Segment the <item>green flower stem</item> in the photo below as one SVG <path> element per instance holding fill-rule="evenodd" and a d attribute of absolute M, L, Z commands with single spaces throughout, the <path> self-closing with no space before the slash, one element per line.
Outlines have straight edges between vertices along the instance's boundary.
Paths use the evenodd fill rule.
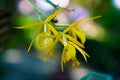
<path fill-rule="evenodd" d="M 28 1 L 38 14 L 42 16 L 43 18 L 47 18 L 47 16 L 42 13 L 33 3 L 32 0 L 28 0 Z"/>
<path fill-rule="evenodd" d="M 56 5 L 49 0 L 46 1 L 54 7 L 54 8 L 58 9 L 61 8 L 57 5 Z"/>

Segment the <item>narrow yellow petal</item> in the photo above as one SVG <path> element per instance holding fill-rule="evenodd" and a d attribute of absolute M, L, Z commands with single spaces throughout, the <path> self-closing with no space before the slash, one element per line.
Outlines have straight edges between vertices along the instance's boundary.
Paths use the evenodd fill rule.
<path fill-rule="evenodd" d="M 85 56 L 90 57 L 84 50 L 78 47 L 79 50 L 84 57 L 86 62 L 87 62 L 87 58 L 85 58 Z"/>
<path fill-rule="evenodd" d="M 60 38 L 60 41 L 63 46 L 64 46 L 63 40 Z"/>
<path fill-rule="evenodd" d="M 74 37 L 72 38 L 76 38 L 74 39 L 77 40 L 77 37 L 73 29 L 70 30 L 70 35 Z"/>
<path fill-rule="evenodd" d="M 64 71 L 64 67 L 63 69 L 64 65 L 65 64 L 72 59 L 75 59 L 76 57 L 76 51 L 75 47 L 68 43 L 67 42 L 66 47 L 65 45 L 62 53 L 61 66 L 62 71 Z M 75 63 L 76 65 L 76 62 Z"/>
<path fill-rule="evenodd" d="M 63 34 L 62 37 L 63 45 L 66 46 L 67 44 L 67 39 Z"/>
<path fill-rule="evenodd" d="M 64 52 L 63 59 L 64 64 L 71 60 L 71 59 L 76 57 L 76 51 L 75 47 L 70 44 L 66 43 L 68 44 L 64 47 L 63 52 Z"/>
<path fill-rule="evenodd" d="M 57 15 L 63 11 L 65 9 L 62 8 L 56 11 L 48 17 L 46 18 L 44 22 L 47 23 L 55 17 L 57 16 L 55 15 Z"/>
<path fill-rule="evenodd" d="M 63 73 L 64 71 L 64 65 L 62 59 L 61 61 L 61 69 Z"/>
<path fill-rule="evenodd" d="M 61 36 L 58 36 L 53 43 L 53 44 L 46 55 L 45 54 L 44 61 L 46 61 L 48 56 L 51 55 L 52 55 L 52 51 L 54 47 L 58 42 L 59 41 Z"/>
<path fill-rule="evenodd" d="M 79 27 L 75 27 L 76 29 L 73 29 L 76 34 L 81 41 L 82 44 L 84 44 L 86 40 L 86 36 L 85 36 L 85 33 Z M 77 29 L 77 30 L 76 30 Z"/>
<path fill-rule="evenodd" d="M 58 36 L 56 35 L 45 35 L 44 38 L 56 38 Z"/>
<path fill-rule="evenodd" d="M 75 44 L 71 42 L 68 42 L 75 47 L 80 53 L 81 51 L 81 53 L 83 56 L 86 62 L 87 62 L 87 58 L 88 57 L 90 57 L 87 53 Z M 86 56 L 87 56 L 87 57 L 86 57 Z"/>
<path fill-rule="evenodd" d="M 62 72 L 64 72 L 64 68 L 63 57 L 65 52 L 65 48 L 64 48 L 62 53 L 61 60 L 61 66 Z"/>
<path fill-rule="evenodd" d="M 35 23 L 26 25 L 18 27 L 14 27 L 14 28 L 21 29 L 25 29 L 32 28 L 37 26 L 37 27 L 43 23 L 41 22 L 37 22 Z"/>
<path fill-rule="evenodd" d="M 66 34 L 65 33 L 65 37 L 69 39 L 70 41 L 83 48 L 84 48 L 84 45 L 83 45 L 72 37 Z"/>
<path fill-rule="evenodd" d="M 52 25 L 48 24 L 47 24 L 49 29 L 55 34 L 57 35 L 58 33 L 54 27 Z"/>
<path fill-rule="evenodd" d="M 72 67 L 74 67 L 74 68 L 78 66 L 79 66 L 80 63 L 77 61 L 76 54 L 76 50 L 74 46 L 68 43 L 67 44 L 64 48 L 62 54 L 62 65 L 61 66 L 63 70 L 63 65 L 67 63 L 68 61 L 72 60 Z"/>
<path fill-rule="evenodd" d="M 72 68 L 75 68 L 79 66 L 80 64 L 80 62 L 76 59 L 78 58 L 73 58 L 72 61 Z"/>
<path fill-rule="evenodd" d="M 72 28 L 76 26 L 81 23 L 85 22 L 96 19 L 97 18 L 101 17 L 102 16 L 98 16 L 90 18 L 89 18 L 76 21 L 73 23 L 67 28 L 62 32 L 65 33 L 67 32 Z"/>
<path fill-rule="evenodd" d="M 28 48 L 28 52 L 29 52 L 34 41 L 37 36 L 41 30 L 43 26 L 43 24 L 40 24 L 36 31 L 35 32 L 32 40 Z"/>

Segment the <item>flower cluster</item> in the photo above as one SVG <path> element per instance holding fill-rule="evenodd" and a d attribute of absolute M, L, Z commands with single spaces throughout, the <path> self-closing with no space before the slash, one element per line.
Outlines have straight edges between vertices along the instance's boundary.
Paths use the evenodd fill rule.
<path fill-rule="evenodd" d="M 77 25 L 83 22 L 87 21 L 92 20 L 99 17 L 99 16 L 87 19 L 79 20 L 75 22 L 74 22 L 65 29 L 63 31 L 59 31 L 55 29 L 55 27 L 51 21 L 51 20 L 65 9 L 61 8 L 62 9 L 59 9 L 52 14 L 43 21 L 34 23 L 32 24 L 27 25 L 18 27 L 14 27 L 18 29 L 23 29 L 37 27 L 37 30 L 35 32 L 32 40 L 29 47 L 28 46 L 28 50 L 29 52 L 34 41 L 38 35 L 39 33 L 40 35 L 39 34 L 38 44 L 38 48 L 42 51 L 47 51 L 47 52 L 44 58 L 44 61 L 46 61 L 48 56 L 52 56 L 53 49 L 59 41 L 64 47 L 62 52 L 61 63 L 61 68 L 63 72 L 64 70 L 64 66 L 68 61 L 72 61 L 72 66 L 73 68 L 79 66 L 80 63 L 79 62 L 76 57 L 76 50 L 78 50 L 83 56 L 86 62 L 87 62 L 87 57 L 91 57 L 82 49 L 86 48 L 84 46 L 84 44 L 86 40 L 85 34 L 84 33 Z M 42 31 L 44 32 L 40 33 L 42 29 L 44 30 Z M 79 37 L 79 42 L 78 40 Z"/>

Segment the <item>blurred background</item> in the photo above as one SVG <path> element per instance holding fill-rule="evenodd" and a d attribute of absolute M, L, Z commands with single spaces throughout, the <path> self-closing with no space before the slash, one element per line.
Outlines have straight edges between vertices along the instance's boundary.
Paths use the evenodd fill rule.
<path fill-rule="evenodd" d="M 120 0 L 67 0 L 63 1 L 59 0 L 51 0 L 55 5 L 59 4 L 60 7 L 63 7 L 71 10 L 74 9 L 74 11 L 69 11 L 71 12 L 65 11 L 63 12 L 57 16 L 59 23 L 70 23 L 74 21 L 86 18 L 88 18 L 101 15 L 102 17 L 97 19 L 93 21 L 86 22 L 79 25 L 82 30 L 84 30 L 87 38 L 87 40 L 85 44 L 85 51 L 92 57 L 88 58 L 88 63 L 85 63 L 85 62 L 82 56 L 77 52 L 77 57 L 81 64 L 77 69 L 71 69 L 68 63 L 65 68 L 65 72 L 61 72 L 60 63 L 62 47 L 61 44 L 58 44 L 54 52 L 54 56 L 51 58 L 46 62 L 42 61 L 44 54 L 38 50 L 35 43 L 29 53 L 28 54 L 27 49 L 32 38 L 35 30 L 36 28 L 32 29 L 28 29 L 22 30 L 14 29 L 13 27 L 19 26 L 32 23 L 38 21 L 39 16 L 31 6 L 28 2 L 27 0 L 1 0 L 0 5 L 0 80 L 79 80 L 87 74 L 92 71 L 94 71 L 102 74 L 107 75 L 115 80 L 120 80 Z M 44 0 L 33 0 L 34 4 L 47 16 L 49 16 L 54 11 L 54 7 L 49 3 Z"/>

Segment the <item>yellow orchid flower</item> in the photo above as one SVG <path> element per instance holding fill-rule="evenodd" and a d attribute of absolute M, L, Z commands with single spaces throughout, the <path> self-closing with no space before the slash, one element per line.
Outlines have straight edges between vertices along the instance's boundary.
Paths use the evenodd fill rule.
<path fill-rule="evenodd" d="M 25 26 L 20 26 L 20 27 L 14 27 L 18 29 L 28 29 L 28 28 L 32 28 L 37 26 L 37 30 L 35 32 L 33 38 L 28 48 L 28 53 L 30 51 L 31 47 L 35 39 L 36 39 L 37 36 L 42 29 L 44 25 L 44 24 L 49 24 L 50 27 L 52 27 L 51 29 L 55 28 L 53 26 L 50 26 L 49 22 L 57 15 L 62 12 L 64 9 L 62 8 L 56 11 L 54 13 L 49 16 L 43 22 L 37 22 L 32 24 L 26 25 Z M 51 43 L 51 39 L 50 39 L 50 42 L 48 38 L 48 42 Z M 53 33 L 56 33 L 56 32 L 54 32 L 54 30 L 53 30 Z M 42 44 L 39 42 L 39 44 Z M 46 47 L 45 45 L 44 47 Z M 46 41 L 45 44 L 46 44 Z M 47 35 L 47 33 L 46 34 Z M 39 41 L 41 41 L 39 40 Z M 42 34 L 41 34 L 42 35 Z M 41 36 L 40 36 L 41 37 Z M 39 46 L 40 47 L 40 46 Z"/>
<path fill-rule="evenodd" d="M 53 37 L 54 39 L 56 34 L 57 35 L 58 33 L 54 28 L 52 25 L 48 24 L 47 25 L 48 27 L 46 29 L 46 23 L 44 26 L 44 32 L 40 34 L 38 41 L 38 45 L 39 49 L 43 51 L 46 50 L 47 50 L 52 46 L 53 42 Z M 52 35 L 51 32 L 54 34 L 55 34 L 55 35 Z"/>
<path fill-rule="evenodd" d="M 53 42 L 53 39 L 50 33 L 46 32 L 44 32 L 40 34 L 38 41 L 38 45 L 39 49 L 44 51 L 45 50 L 49 49 Z M 50 36 L 51 36 L 51 37 L 50 38 Z"/>
<path fill-rule="evenodd" d="M 74 40 L 74 38 L 71 37 L 70 39 L 65 36 L 66 34 L 62 36 L 62 39 L 60 39 L 60 41 L 64 45 L 64 48 L 62 53 L 62 59 L 61 59 L 61 69 L 62 69 L 62 71 L 64 71 L 64 68 L 63 68 L 64 64 L 66 64 L 68 61 L 72 60 L 72 66 L 74 69 L 75 67 L 79 66 L 80 63 L 79 63 L 79 61 L 77 60 L 77 58 L 76 58 L 76 48 L 83 56 L 86 62 L 87 62 L 87 57 L 91 57 L 82 49 L 81 46 L 80 46 L 75 43 L 76 42 L 78 43 L 77 41 Z M 75 42 L 72 41 L 75 41 Z M 70 40 L 70 39 L 72 39 Z"/>
<path fill-rule="evenodd" d="M 61 66 L 62 71 L 64 71 L 64 67 L 63 69 L 64 63 L 65 65 L 68 61 L 72 60 L 73 64 L 72 62 L 72 67 L 75 67 L 79 65 L 80 63 L 77 61 L 76 56 L 76 51 L 75 47 L 68 43 L 67 42 L 66 47 L 65 45 L 62 53 Z"/>
<path fill-rule="evenodd" d="M 28 48 L 28 51 L 30 51 L 32 45 L 37 36 L 39 37 L 38 42 L 38 48 L 43 51 L 46 50 L 47 50 L 47 53 L 44 58 L 44 61 L 46 61 L 48 56 L 51 55 L 52 55 L 53 48 L 55 47 L 58 42 L 61 42 L 64 47 L 63 50 L 61 60 L 61 68 L 63 72 L 64 70 L 64 65 L 71 60 L 72 62 L 72 66 L 73 68 L 79 66 L 80 64 L 81 63 L 77 60 L 76 55 L 76 50 L 77 50 L 81 53 L 87 63 L 87 57 L 91 57 L 83 50 L 84 47 L 85 49 L 84 44 L 86 40 L 85 34 L 78 26 L 78 24 L 88 21 L 101 17 L 102 16 L 99 16 L 91 18 L 80 20 L 77 21 L 72 23 L 72 24 L 65 29 L 61 32 L 59 32 L 55 29 L 50 21 L 57 15 L 65 9 L 62 8 L 56 11 L 51 15 L 47 17 L 44 21 L 38 22 L 31 24 L 19 27 L 14 27 L 18 29 L 23 29 L 32 28 L 37 26 L 37 28 L 35 32 L 32 40 Z M 43 29 L 44 30 L 41 34 L 40 31 Z M 79 38 L 81 41 L 80 42 L 76 39 Z M 40 34 L 39 36 L 37 35 Z"/>
<path fill-rule="evenodd" d="M 48 56 L 52 54 L 52 51 L 54 47 L 59 41 L 65 46 L 67 42 L 65 39 L 67 39 L 72 42 L 78 46 L 82 48 L 84 48 L 84 46 L 79 42 L 72 37 L 66 34 L 63 34 L 61 31 L 59 34 L 58 32 L 55 36 L 54 34 L 55 38 L 54 36 L 55 40 L 54 39 L 53 43 L 49 49 L 48 53 L 45 55 L 44 60 L 45 61 L 46 61 Z M 63 37 L 64 37 L 64 38 L 63 39 Z"/>
<path fill-rule="evenodd" d="M 74 28 L 69 30 L 69 35 L 70 35 L 77 40 L 77 37 L 80 39 L 82 44 L 84 45 L 85 41 L 86 41 L 86 37 L 85 34 L 79 27 L 75 26 Z"/>
<path fill-rule="evenodd" d="M 53 43 L 49 49 L 49 50 L 45 57 L 44 56 L 44 61 L 46 61 L 48 56 L 51 54 L 54 47 L 59 41 L 63 44 L 64 48 L 62 54 L 61 65 L 62 71 L 64 71 L 63 66 L 65 64 L 69 61 L 72 60 L 72 67 L 76 67 L 79 66 L 80 63 L 79 62 L 76 57 L 76 49 L 82 54 L 86 62 L 87 62 L 87 57 L 91 57 L 81 48 L 84 48 L 84 44 L 86 39 L 84 32 L 77 26 L 78 24 L 83 22 L 95 19 L 100 17 L 101 16 L 96 16 L 98 17 L 95 17 L 87 19 L 77 21 L 73 23 L 62 32 L 60 32 L 54 31 L 57 36 L 56 36 L 54 41 L 53 42 Z M 82 42 L 77 41 L 76 37 L 78 37 L 81 41 Z M 74 34 L 72 36 L 68 34 L 67 33 L 67 32 L 71 32 L 71 34 Z"/>
<path fill-rule="evenodd" d="M 63 72 L 64 70 L 63 65 L 67 63 L 68 61 L 72 60 L 72 66 L 73 68 L 79 66 L 80 63 L 79 62 L 76 57 L 76 49 L 82 54 L 86 62 L 87 62 L 87 57 L 91 57 L 81 48 L 84 48 L 84 46 L 79 42 L 72 37 L 66 34 L 58 33 L 55 40 L 53 41 L 53 45 L 51 45 L 49 50 L 45 57 L 44 56 L 44 61 L 46 61 L 48 56 L 51 55 L 52 51 L 54 47 L 59 41 L 63 44 L 64 48 L 62 53 L 61 66 Z"/>

